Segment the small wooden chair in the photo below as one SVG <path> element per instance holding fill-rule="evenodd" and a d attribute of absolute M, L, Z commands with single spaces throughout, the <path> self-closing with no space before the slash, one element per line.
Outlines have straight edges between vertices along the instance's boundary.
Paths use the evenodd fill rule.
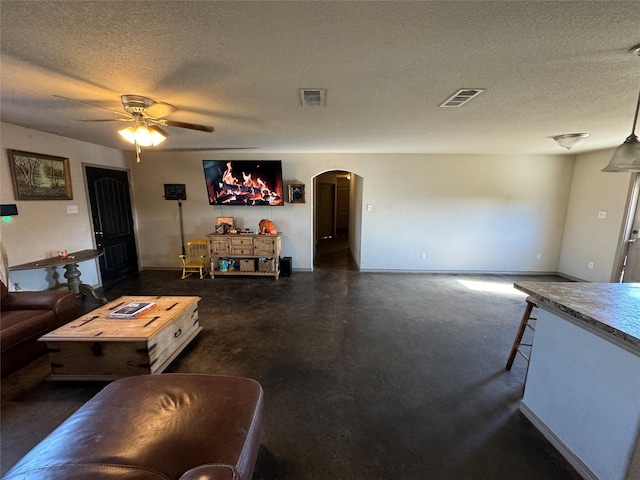
<path fill-rule="evenodd" d="M 182 279 L 184 279 L 191 275 L 191 273 L 199 273 L 201 280 L 207 274 L 207 265 L 209 249 L 208 241 L 204 240 L 194 240 L 187 242 L 186 250 L 186 254 L 179 256 L 182 262 Z"/>
<path fill-rule="evenodd" d="M 520 354 L 527 362 L 527 368 L 525 376 L 525 381 L 528 374 L 529 363 L 531 353 L 532 343 L 523 343 L 523 337 L 526 330 L 528 328 L 535 332 L 535 321 L 537 318 L 531 316 L 534 308 L 537 308 L 536 300 L 530 296 L 526 300 L 526 307 L 510 353 L 505 368 L 506 372 L 510 370 L 514 361 L 516 354 Z M 526 346 L 526 352 L 521 348 Z"/>

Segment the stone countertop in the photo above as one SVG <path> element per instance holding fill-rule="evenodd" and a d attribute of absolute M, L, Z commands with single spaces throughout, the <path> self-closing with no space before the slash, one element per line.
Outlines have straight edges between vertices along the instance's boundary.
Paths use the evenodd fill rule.
<path fill-rule="evenodd" d="M 623 341 L 636 349 L 640 349 L 640 283 L 622 283 L 539 282 L 522 281 L 513 283 L 516 288 L 534 297 L 540 306 L 547 306 L 588 324 Z"/>

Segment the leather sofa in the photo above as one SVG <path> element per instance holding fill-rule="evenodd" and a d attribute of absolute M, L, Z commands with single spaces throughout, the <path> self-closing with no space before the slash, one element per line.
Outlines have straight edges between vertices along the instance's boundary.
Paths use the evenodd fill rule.
<path fill-rule="evenodd" d="M 46 352 L 46 343 L 37 341 L 39 337 L 69 322 L 77 317 L 77 301 L 75 295 L 69 291 L 49 291 L 9 292 L 5 284 L 0 282 L 1 301 L 0 306 L 0 345 L 1 351 L 0 364 L 1 376 L 5 376 L 38 357 Z"/>
<path fill-rule="evenodd" d="M 252 478 L 259 447 L 263 410 L 263 392 L 259 382 L 246 378 L 211 375 L 170 373 L 127 377 L 114 381 L 86 403 L 8 471 L 3 480 L 58 480 L 76 478 L 99 480 L 168 480 L 248 480 Z"/>

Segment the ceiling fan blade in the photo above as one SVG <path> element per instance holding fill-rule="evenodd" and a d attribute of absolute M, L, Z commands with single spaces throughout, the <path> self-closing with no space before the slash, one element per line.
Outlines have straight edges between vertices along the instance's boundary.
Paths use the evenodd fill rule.
<path fill-rule="evenodd" d="M 58 95 L 52 95 L 55 97 L 67 101 L 77 103 L 83 105 L 101 109 L 106 110 L 112 113 L 130 118 L 132 116 L 129 114 L 124 112 L 113 110 L 110 108 L 83 101 L 62 96 Z"/>
<path fill-rule="evenodd" d="M 164 118 L 166 117 L 176 110 L 176 107 L 170 104 L 162 102 L 156 102 L 145 109 L 145 113 L 150 117 L 158 119 Z"/>
<path fill-rule="evenodd" d="M 132 118 L 127 118 L 107 119 L 81 119 L 76 121 L 89 122 L 115 122 L 113 121 L 130 122 L 134 120 L 133 116 Z"/>
<path fill-rule="evenodd" d="M 214 131 L 214 127 L 189 123 L 174 121 L 165 119 L 161 119 L 157 122 L 165 126 L 183 128 L 201 131 L 210 133 Z"/>
<path fill-rule="evenodd" d="M 258 149 L 259 147 L 206 147 L 202 148 L 159 148 L 164 152 L 189 152 L 204 151 L 202 152 L 211 151 L 220 151 L 241 150 L 245 150 Z"/>

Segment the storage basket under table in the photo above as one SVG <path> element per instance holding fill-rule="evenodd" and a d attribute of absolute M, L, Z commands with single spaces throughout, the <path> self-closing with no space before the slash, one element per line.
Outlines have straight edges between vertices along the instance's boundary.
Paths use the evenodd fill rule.
<path fill-rule="evenodd" d="M 275 270 L 275 259 L 271 258 L 262 258 L 258 259 L 258 271 L 261 272 L 274 272 Z"/>
<path fill-rule="evenodd" d="M 240 259 L 239 264 L 239 268 L 241 272 L 255 272 L 256 270 L 256 260 L 252 258 L 248 258 L 250 259 Z"/>

